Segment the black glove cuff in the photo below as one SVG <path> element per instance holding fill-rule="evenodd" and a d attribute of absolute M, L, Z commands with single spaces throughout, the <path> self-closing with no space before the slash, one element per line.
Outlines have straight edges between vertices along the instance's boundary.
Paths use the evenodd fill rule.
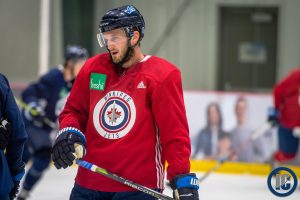
<path fill-rule="evenodd" d="M 80 130 L 73 127 L 68 127 L 60 130 L 57 135 L 55 143 L 58 143 L 63 140 L 67 140 L 71 143 L 79 143 L 84 145 L 85 147 L 86 143 L 86 139 L 84 135 Z"/>

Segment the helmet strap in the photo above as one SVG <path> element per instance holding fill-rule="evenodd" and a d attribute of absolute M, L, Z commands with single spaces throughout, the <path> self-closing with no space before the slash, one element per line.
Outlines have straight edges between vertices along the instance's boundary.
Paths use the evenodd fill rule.
<path fill-rule="evenodd" d="M 66 62 L 67 64 L 67 66 L 64 66 L 69 68 L 67 69 L 70 76 L 71 80 L 66 81 L 69 82 L 73 82 L 71 81 L 75 80 L 75 76 L 74 72 L 75 64 L 77 61 L 77 59 L 71 59 Z"/>
<path fill-rule="evenodd" d="M 129 39 L 129 42 L 130 41 L 130 40 L 133 36 L 134 29 L 132 28 L 134 27 L 128 27 L 124 29 L 126 34 Z M 141 34 L 139 30 L 138 32 L 140 33 L 140 35 L 139 39 L 136 44 L 132 45 L 131 46 L 130 42 L 129 43 L 128 46 L 132 47 L 136 47 L 139 43 L 141 39 Z"/>

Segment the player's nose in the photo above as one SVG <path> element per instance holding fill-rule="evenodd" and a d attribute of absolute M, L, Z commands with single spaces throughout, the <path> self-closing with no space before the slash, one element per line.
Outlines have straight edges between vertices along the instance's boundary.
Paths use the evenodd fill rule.
<path fill-rule="evenodd" d="M 113 50 L 115 46 L 114 46 L 113 42 L 111 42 L 107 41 L 107 44 L 106 44 L 109 51 L 112 51 Z"/>

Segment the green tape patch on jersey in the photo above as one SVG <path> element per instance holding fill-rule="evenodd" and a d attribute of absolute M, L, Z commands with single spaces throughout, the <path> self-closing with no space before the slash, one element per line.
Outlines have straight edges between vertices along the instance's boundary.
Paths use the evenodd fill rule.
<path fill-rule="evenodd" d="M 105 87 L 106 80 L 106 76 L 105 74 L 91 73 L 90 80 L 90 89 L 93 90 L 101 90 L 103 91 Z"/>

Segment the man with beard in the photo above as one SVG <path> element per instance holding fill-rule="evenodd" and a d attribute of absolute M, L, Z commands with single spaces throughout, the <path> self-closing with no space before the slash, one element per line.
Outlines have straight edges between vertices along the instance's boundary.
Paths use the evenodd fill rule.
<path fill-rule="evenodd" d="M 84 160 L 91 162 L 123 177 L 160 192 L 164 189 L 164 174 L 166 161 L 168 162 L 167 177 L 171 182 L 174 198 L 184 200 L 198 200 L 198 180 L 194 173 L 190 173 L 190 142 L 186 114 L 184 104 L 180 71 L 172 64 L 160 58 L 142 54 L 140 43 L 144 35 L 145 25 L 143 17 L 133 5 L 127 5 L 110 10 L 100 20 L 98 39 L 100 46 L 107 48 L 108 53 L 100 54 L 88 60 L 80 72 L 74 85 L 65 107 L 60 116 L 60 130 L 57 136 L 52 152 L 54 164 L 58 169 L 70 166 L 75 159 L 74 152 L 75 143 L 82 145 L 82 151 L 76 155 L 83 155 Z M 114 181 L 79 167 L 74 187 L 70 195 L 70 200 L 93 199 L 102 200 L 110 199 L 151 200 L 155 198 Z"/>

